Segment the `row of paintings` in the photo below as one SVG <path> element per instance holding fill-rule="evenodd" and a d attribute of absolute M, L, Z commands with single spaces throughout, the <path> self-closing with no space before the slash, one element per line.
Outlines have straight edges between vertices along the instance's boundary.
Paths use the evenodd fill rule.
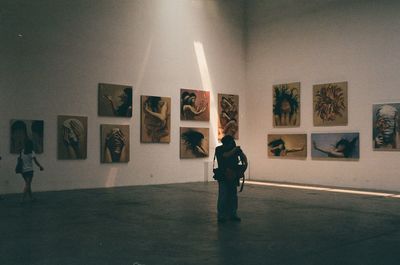
<path fill-rule="evenodd" d="M 319 84 L 313 86 L 313 120 L 314 126 L 346 126 L 348 122 L 348 82 L 339 82 L 337 83 Z M 273 127 L 300 127 L 300 114 L 301 110 L 300 105 L 300 82 L 275 85 L 273 87 Z"/>
<path fill-rule="evenodd" d="M 311 136 L 312 145 L 311 146 L 311 157 L 314 159 L 343 160 L 358 160 L 360 156 L 359 139 L 359 133 L 313 133 Z M 278 158 L 292 158 L 305 159 L 307 156 L 307 134 L 270 134 L 268 137 L 268 156 Z"/>

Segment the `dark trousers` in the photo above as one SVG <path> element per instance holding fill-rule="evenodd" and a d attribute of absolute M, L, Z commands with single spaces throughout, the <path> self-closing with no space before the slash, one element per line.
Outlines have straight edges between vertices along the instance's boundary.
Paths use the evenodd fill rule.
<path fill-rule="evenodd" d="M 218 217 L 221 218 L 232 217 L 236 216 L 237 211 L 238 207 L 237 186 L 237 183 L 234 181 L 229 181 L 223 180 L 225 181 L 218 181 L 219 186 L 218 199 L 217 207 L 218 213 Z"/>

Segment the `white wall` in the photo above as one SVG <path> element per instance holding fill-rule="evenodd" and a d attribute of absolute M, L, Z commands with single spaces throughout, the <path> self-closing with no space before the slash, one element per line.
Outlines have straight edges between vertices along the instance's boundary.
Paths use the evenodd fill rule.
<path fill-rule="evenodd" d="M 400 191 L 400 152 L 372 152 L 372 103 L 396 101 L 400 103 L 400 76 L 399 72 L 400 58 L 400 1 L 343 1 L 337 0 L 325 1 L 300 1 L 296 0 L 274 1 L 253 0 L 247 2 L 247 95 L 248 139 L 246 143 L 251 161 L 251 176 L 256 179 L 278 181 Z M 308 133 L 308 147 L 310 151 L 310 133 L 315 132 L 349 132 L 356 131 L 360 132 L 361 154 L 360 162 L 312 161 L 310 156 L 306 161 L 267 159 L 267 133 Z M 333 127 L 329 128 L 313 127 L 312 114 L 312 85 L 338 81 L 348 81 L 349 91 L 349 125 L 345 127 Z M 273 129 L 272 124 L 272 84 L 301 81 L 301 127 L 293 129 Z"/>
<path fill-rule="evenodd" d="M 34 190 L 53 190 L 196 181 L 204 180 L 204 164 L 211 159 L 179 160 L 179 126 L 210 127 L 211 151 L 216 144 L 217 121 L 215 100 L 218 92 L 240 94 L 241 109 L 246 109 L 243 35 L 243 1 L 161 0 L 118 0 L 54 1 L 50 0 L 32 1 L 2 0 L 0 31 L 0 87 L 1 91 L 0 108 L 1 114 L 0 147 L 2 158 L 0 172 L 0 193 L 19 192 L 22 188 L 22 179 L 14 174 L 16 155 L 9 155 L 9 119 L 43 119 L 45 123 L 45 152 L 37 158 L 45 167 L 45 172 L 37 172 L 34 182 Z M 171 144 L 140 144 L 140 95 L 153 95 L 168 96 L 172 98 Z M 57 115 L 77 115 L 88 116 L 88 159 L 81 161 L 57 161 L 56 130 Z M 97 89 L 98 83 L 128 84 L 134 87 L 134 113 L 132 119 L 97 117 Z M 100 164 L 100 127 L 102 123 L 130 124 L 131 160 L 128 164 Z M 211 123 L 181 122 L 179 118 L 179 88 L 198 88 L 212 91 Z M 194 46 L 195 40 L 203 45 L 207 66 L 200 69 Z M 241 136 L 245 137 L 245 131 L 241 130 Z"/>

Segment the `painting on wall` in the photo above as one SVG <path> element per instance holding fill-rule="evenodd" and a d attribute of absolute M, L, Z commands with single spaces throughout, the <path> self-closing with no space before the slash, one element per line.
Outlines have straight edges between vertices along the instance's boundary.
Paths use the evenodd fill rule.
<path fill-rule="evenodd" d="M 171 130 L 170 126 L 171 120 L 171 98 L 167 97 L 149 96 L 141 96 L 141 142 L 146 143 L 169 143 Z"/>
<path fill-rule="evenodd" d="M 129 162 L 130 156 L 130 142 L 129 125 L 118 125 L 103 124 L 101 127 L 101 163 L 112 163 Z"/>
<path fill-rule="evenodd" d="M 221 140 L 224 135 L 230 135 L 237 139 L 239 138 L 239 95 L 219 94 L 218 95 L 218 140 Z"/>
<path fill-rule="evenodd" d="M 180 127 L 180 158 L 203 158 L 209 156 L 209 128 L 194 128 Z"/>
<path fill-rule="evenodd" d="M 58 159 L 86 159 L 87 155 L 87 130 L 88 118 L 79 116 L 58 116 L 58 124 L 57 122 L 58 130 Z"/>
<path fill-rule="evenodd" d="M 348 122 L 348 86 L 347 82 L 342 82 L 338 83 L 334 83 L 314 85 L 313 88 L 313 114 L 314 126 L 346 126 Z"/>
<path fill-rule="evenodd" d="M 24 144 L 26 140 L 31 140 L 33 144 L 33 148 L 34 152 L 38 154 L 43 153 L 44 129 L 44 120 L 17 120 L 15 119 L 10 121 L 10 126 L 11 130 L 10 135 L 11 136 L 10 143 L 10 153 L 15 154 L 19 154 L 22 149 L 24 148 Z"/>
<path fill-rule="evenodd" d="M 373 104 L 373 150 L 392 151 L 400 151 L 400 103 L 389 103 L 385 104 Z"/>
<path fill-rule="evenodd" d="M 132 117 L 132 109 L 133 91 L 131 86 L 111 84 L 100 83 L 98 87 L 98 116 L 123 117 Z"/>
<path fill-rule="evenodd" d="M 307 159 L 307 134 L 268 134 L 268 156 L 272 158 L 278 158 Z"/>
<path fill-rule="evenodd" d="M 209 121 L 210 117 L 210 92 L 201 90 L 181 89 L 181 104 L 180 108 L 181 116 L 181 120 L 202 121 Z"/>
<path fill-rule="evenodd" d="M 298 81 L 297 83 L 281 84 L 273 86 L 273 127 L 296 127 L 300 126 L 300 84 Z"/>
<path fill-rule="evenodd" d="M 312 150 L 311 154 L 313 159 L 330 160 L 359 160 L 360 156 L 359 141 L 360 143 L 359 133 L 313 133 L 311 136 L 312 146 Z"/>

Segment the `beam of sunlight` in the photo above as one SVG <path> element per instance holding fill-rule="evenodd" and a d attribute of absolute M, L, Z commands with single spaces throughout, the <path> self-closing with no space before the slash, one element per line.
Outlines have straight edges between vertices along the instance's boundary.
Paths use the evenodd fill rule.
<path fill-rule="evenodd" d="M 105 187 L 109 188 L 110 187 L 114 187 L 115 185 L 115 184 L 119 169 L 116 167 L 112 167 L 109 172 L 108 177 L 107 175 L 106 180 Z"/>
<path fill-rule="evenodd" d="M 266 182 L 250 181 L 245 182 L 248 184 L 265 186 L 276 187 L 288 188 L 297 189 L 310 190 L 321 191 L 330 192 L 341 193 L 345 193 L 359 195 L 364 195 L 382 197 L 396 198 L 400 199 L 400 194 L 396 194 L 379 192 L 374 192 L 357 190 L 332 188 L 320 187 L 301 185 L 288 184 L 274 183 Z"/>

